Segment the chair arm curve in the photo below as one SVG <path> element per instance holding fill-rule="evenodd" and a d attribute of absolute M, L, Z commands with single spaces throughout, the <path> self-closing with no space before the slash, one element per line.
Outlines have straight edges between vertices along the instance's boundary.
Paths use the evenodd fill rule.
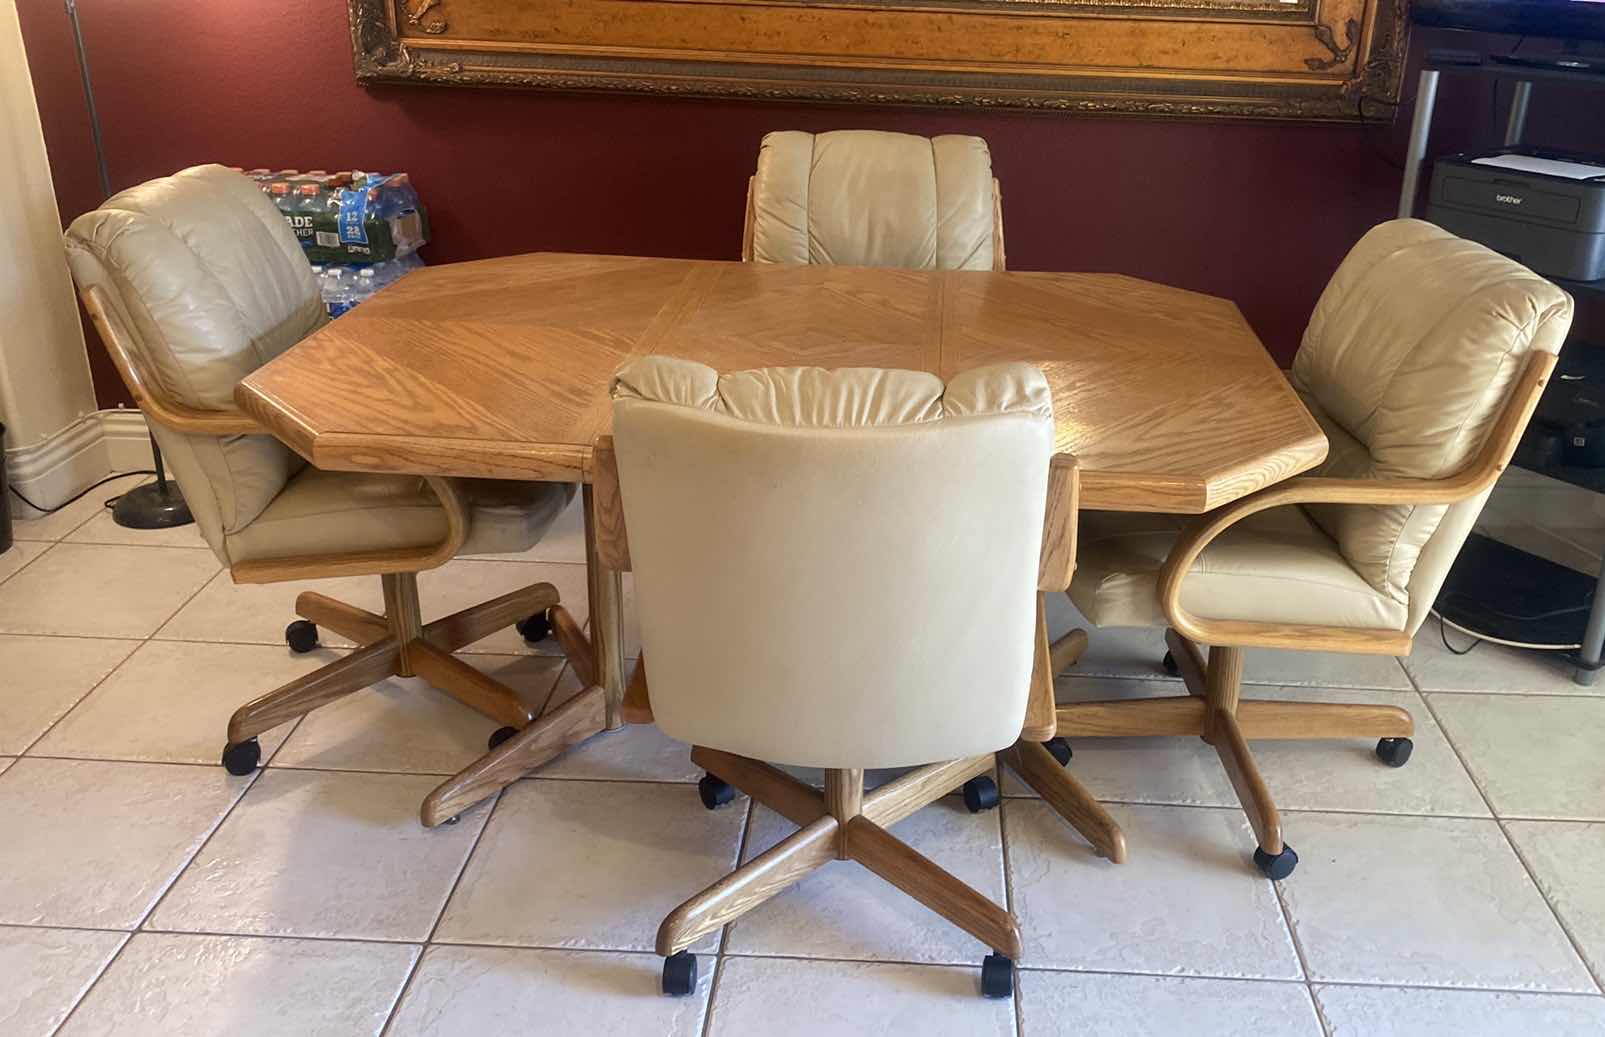
<path fill-rule="evenodd" d="M 1190 639 L 1205 644 L 1282 646 L 1402 655 L 1409 650 L 1410 638 L 1402 631 L 1204 619 L 1189 612 L 1181 604 L 1182 583 L 1203 550 L 1230 527 L 1253 514 L 1276 507 L 1307 504 L 1446 505 L 1470 499 L 1490 488 L 1508 464 L 1556 362 L 1556 354 L 1538 352 L 1529 356 L 1515 386 L 1478 452 L 1464 468 L 1443 478 L 1359 479 L 1301 476 L 1264 489 L 1207 513 L 1182 531 L 1159 573 L 1158 586 L 1161 608 L 1173 628 Z"/>

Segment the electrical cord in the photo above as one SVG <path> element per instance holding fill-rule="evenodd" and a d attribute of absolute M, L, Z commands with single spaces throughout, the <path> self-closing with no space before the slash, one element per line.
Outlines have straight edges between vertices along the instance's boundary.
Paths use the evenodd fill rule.
<path fill-rule="evenodd" d="M 79 500 L 95 489 L 109 482 L 135 475 L 157 475 L 152 468 L 114 473 L 98 481 L 66 501 L 52 508 L 44 508 L 31 501 L 14 486 L 9 486 L 10 491 L 32 509 L 44 515 L 54 514 Z M 120 498 L 114 497 L 105 502 L 105 507 L 110 507 Z"/>
<path fill-rule="evenodd" d="M 1446 619 L 1437 610 L 1431 610 L 1431 614 L 1439 620 L 1440 638 L 1447 650 L 1456 655 L 1466 655 L 1484 642 L 1492 643 L 1515 648 L 1546 651 L 1569 651 L 1581 649 L 1581 643 L 1567 644 L 1544 644 L 1514 641 L 1494 637 L 1466 628 Z M 1446 626 L 1474 639 L 1472 644 L 1463 649 L 1456 649 L 1449 641 L 1446 634 Z"/>

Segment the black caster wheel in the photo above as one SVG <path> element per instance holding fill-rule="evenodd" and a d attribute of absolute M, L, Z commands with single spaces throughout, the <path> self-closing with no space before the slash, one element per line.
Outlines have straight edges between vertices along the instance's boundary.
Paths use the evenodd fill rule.
<path fill-rule="evenodd" d="M 1061 736 L 1057 736 L 1043 743 L 1043 745 L 1058 763 L 1061 767 L 1068 766 L 1072 758 L 1072 750 L 1067 740 Z"/>
<path fill-rule="evenodd" d="M 298 619 L 290 623 L 285 630 L 285 640 L 290 649 L 297 654 L 303 654 L 311 651 L 319 647 L 319 634 L 317 626 L 309 620 Z"/>
<path fill-rule="evenodd" d="M 711 773 L 705 775 L 699 780 L 698 787 L 699 795 L 704 806 L 709 810 L 713 810 L 732 801 L 735 795 L 735 788 Z"/>
<path fill-rule="evenodd" d="M 963 800 L 967 808 L 972 814 L 992 809 L 998 806 L 1000 799 L 998 788 L 992 777 L 981 775 L 966 781 L 962 787 Z"/>
<path fill-rule="evenodd" d="M 1180 676 L 1180 669 L 1173 653 L 1167 650 L 1161 662 L 1162 667 L 1165 673 L 1172 677 Z"/>
<path fill-rule="evenodd" d="M 664 959 L 662 975 L 662 993 L 672 996 L 683 996 L 691 994 L 696 989 L 698 969 L 696 956 L 687 951 L 681 951 Z"/>
<path fill-rule="evenodd" d="M 526 642 L 537 643 L 545 640 L 552 635 L 552 627 L 545 611 L 530 616 L 516 624 L 516 629 Z"/>
<path fill-rule="evenodd" d="M 1377 744 L 1375 750 L 1376 756 L 1383 762 L 1391 767 L 1401 767 L 1409 760 L 1413 750 L 1413 742 L 1408 738 L 1382 738 Z"/>
<path fill-rule="evenodd" d="M 1285 845 L 1279 854 L 1272 856 L 1260 848 L 1256 848 L 1254 855 L 1254 863 L 1267 877 L 1275 881 L 1284 879 L 1292 874 L 1298 862 L 1298 857 L 1292 848 Z"/>
<path fill-rule="evenodd" d="M 488 749 L 494 750 L 513 736 L 518 733 L 518 728 L 509 726 L 505 726 L 498 729 L 491 734 L 488 739 Z"/>
<path fill-rule="evenodd" d="M 981 977 L 982 991 L 985 997 L 997 999 L 1011 997 L 1013 992 L 1015 968 L 1014 963 L 1011 959 L 1001 954 L 993 953 L 987 955 L 983 961 Z"/>
<path fill-rule="evenodd" d="M 221 755 L 221 763 L 230 774 L 240 776 L 249 774 L 257 768 L 261 755 L 261 749 L 257 739 L 253 737 L 244 741 L 226 745 Z"/>

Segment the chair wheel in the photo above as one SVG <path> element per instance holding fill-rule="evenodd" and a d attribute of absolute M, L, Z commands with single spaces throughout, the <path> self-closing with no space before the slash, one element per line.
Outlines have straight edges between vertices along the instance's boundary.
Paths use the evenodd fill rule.
<path fill-rule="evenodd" d="M 1162 667 L 1165 673 L 1172 677 L 1180 676 L 1180 670 L 1179 665 L 1172 652 L 1167 650 L 1161 662 Z"/>
<path fill-rule="evenodd" d="M 1072 750 L 1067 740 L 1061 736 L 1057 736 L 1043 743 L 1043 745 L 1058 763 L 1062 766 L 1068 766 L 1072 758 Z"/>
<path fill-rule="evenodd" d="M 1401 767 L 1409 760 L 1413 750 L 1413 742 L 1408 738 L 1383 738 L 1378 741 L 1375 750 L 1377 757 L 1390 767 Z"/>
<path fill-rule="evenodd" d="M 1272 856 L 1257 846 L 1254 855 L 1254 861 L 1257 867 L 1269 878 L 1275 881 L 1282 880 L 1292 874 L 1298 862 L 1298 857 L 1292 848 L 1285 845 L 1279 854 Z"/>
<path fill-rule="evenodd" d="M 713 810 L 734 800 L 735 790 L 733 786 L 709 772 L 699 780 L 698 787 L 699 795 L 703 804 L 707 809 Z"/>
<path fill-rule="evenodd" d="M 488 749 L 494 750 L 513 736 L 518 733 L 519 729 L 511 726 L 500 727 L 490 735 L 488 739 Z"/>
<path fill-rule="evenodd" d="M 304 654 L 319 647 L 319 634 L 317 626 L 309 620 L 299 619 L 290 623 L 285 630 L 285 642 L 295 654 Z"/>
<path fill-rule="evenodd" d="M 966 781 L 962 787 L 962 793 L 965 805 L 972 814 L 996 808 L 1000 801 L 998 788 L 992 777 L 981 775 Z"/>
<path fill-rule="evenodd" d="M 662 974 L 662 993 L 672 996 L 683 996 L 691 994 L 696 989 L 698 969 L 696 956 L 687 951 L 681 951 L 664 959 Z"/>
<path fill-rule="evenodd" d="M 516 629 L 526 642 L 537 643 L 545 640 L 551 636 L 553 629 L 545 611 L 530 616 L 516 624 Z"/>
<path fill-rule="evenodd" d="M 1001 954 L 991 953 L 983 959 L 981 978 L 983 995 L 989 998 L 1007 998 L 1012 996 L 1014 984 L 1015 965 L 1011 959 Z"/>
<path fill-rule="evenodd" d="M 221 755 L 221 763 L 230 774 L 240 776 L 249 774 L 257 768 L 261 755 L 261 748 L 257 738 L 253 737 L 240 742 L 226 745 Z"/>

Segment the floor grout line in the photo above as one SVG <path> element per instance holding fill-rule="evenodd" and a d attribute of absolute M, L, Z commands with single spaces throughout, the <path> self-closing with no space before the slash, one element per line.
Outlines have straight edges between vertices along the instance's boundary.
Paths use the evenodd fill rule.
<path fill-rule="evenodd" d="M 501 806 L 505 789 L 496 792 L 485 819 L 475 836 L 462 862 L 427 934 L 387 1014 L 378 1037 L 384 1037 L 389 1033 L 397 1015 L 422 965 L 430 947 L 435 945 L 434 939 L 452 900 L 455 896 L 476 852 L 490 827 L 497 809 Z"/>
<path fill-rule="evenodd" d="M 701 1037 L 709 1037 L 713 1026 L 715 1002 L 726 959 L 729 954 L 728 948 L 731 931 L 739 918 L 722 925 L 719 944 L 714 957 L 714 971 L 709 983 L 708 995 L 704 1007 L 703 1025 L 700 1030 Z M 736 847 L 735 864 L 738 869 L 742 865 L 756 822 L 756 803 L 748 795 L 742 831 Z"/>
<path fill-rule="evenodd" d="M 1326 1037 L 1333 1037 L 1332 1029 L 1321 1011 L 1315 994 L 1306 952 L 1289 908 L 1280 882 L 1272 882 L 1272 890 L 1294 949 L 1299 964 L 1304 986 L 1312 1008 Z"/>
<path fill-rule="evenodd" d="M 1423 696 L 1427 709 L 1444 735 L 1446 741 L 1471 779 L 1479 794 L 1484 800 L 1506 844 L 1517 860 L 1530 882 L 1570 945 L 1576 958 L 1601 994 L 1605 996 L 1605 981 L 1591 965 L 1579 940 L 1569 927 L 1506 827 L 1505 819 L 1500 818 L 1481 780 L 1469 764 L 1460 748 L 1427 697 Z"/>

